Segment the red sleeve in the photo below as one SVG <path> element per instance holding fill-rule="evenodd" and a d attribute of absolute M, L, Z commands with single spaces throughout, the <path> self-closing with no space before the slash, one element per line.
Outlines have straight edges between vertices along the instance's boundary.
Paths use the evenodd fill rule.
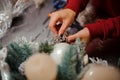
<path fill-rule="evenodd" d="M 106 20 L 98 20 L 96 23 L 85 25 L 89 30 L 90 31 L 91 39 L 99 37 L 102 39 L 112 38 L 112 39 L 116 38 L 119 39 L 120 37 L 120 16 L 114 18 L 110 18 Z"/>
<path fill-rule="evenodd" d="M 64 7 L 67 8 L 71 9 L 77 13 L 75 14 L 77 14 L 84 9 L 87 4 L 89 0 L 67 0 L 67 5 Z"/>

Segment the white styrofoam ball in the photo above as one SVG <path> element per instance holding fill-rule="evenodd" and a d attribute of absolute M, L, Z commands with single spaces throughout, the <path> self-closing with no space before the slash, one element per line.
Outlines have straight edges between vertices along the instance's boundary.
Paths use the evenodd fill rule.
<path fill-rule="evenodd" d="M 41 54 L 43 53 L 39 54 L 34 54 L 26 60 L 25 65 L 25 75 L 27 78 L 27 80 L 56 80 L 57 72 L 57 66 L 53 59 L 48 55 L 46 54 Z"/>

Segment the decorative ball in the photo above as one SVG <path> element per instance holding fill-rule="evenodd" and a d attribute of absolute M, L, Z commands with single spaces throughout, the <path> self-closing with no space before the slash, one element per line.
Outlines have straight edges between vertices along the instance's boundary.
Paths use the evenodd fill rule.
<path fill-rule="evenodd" d="M 55 44 L 55 45 L 53 49 L 53 51 L 50 55 L 56 63 L 58 65 L 58 69 L 57 80 L 76 80 L 77 75 L 76 70 L 76 64 L 77 64 L 76 60 L 73 60 L 74 57 L 76 57 L 77 51 L 75 47 L 75 46 L 65 43 L 59 43 Z"/>
<path fill-rule="evenodd" d="M 80 80 L 120 80 L 120 73 L 117 69 L 117 68 L 114 67 L 109 65 L 105 65 L 95 64 L 91 64 L 87 66 L 86 66 L 84 70 L 83 68 L 83 74 L 82 72 L 80 77 L 82 77 L 78 79 Z"/>
<path fill-rule="evenodd" d="M 46 54 L 41 54 L 43 53 L 39 54 L 35 54 L 28 58 L 25 63 L 25 74 L 28 80 L 56 80 L 57 70 L 57 65 L 56 64 L 50 56 Z"/>
<path fill-rule="evenodd" d="M 65 54 L 70 53 L 72 52 L 70 52 L 71 46 L 69 44 L 65 43 L 57 43 L 59 44 L 55 44 L 53 51 L 50 56 L 52 57 L 57 64 L 61 64 L 62 62 L 62 58 L 63 58 Z"/>

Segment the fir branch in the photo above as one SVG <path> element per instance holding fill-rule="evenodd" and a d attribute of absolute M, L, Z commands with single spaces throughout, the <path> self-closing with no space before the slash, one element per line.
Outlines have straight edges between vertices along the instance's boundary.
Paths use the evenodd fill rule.
<path fill-rule="evenodd" d="M 11 75 L 10 80 L 27 80 L 26 77 L 17 72 L 13 71 L 15 72 L 11 71 Z"/>
<path fill-rule="evenodd" d="M 1 41 L 0 44 L 0 49 L 4 48 L 3 47 Z"/>
<path fill-rule="evenodd" d="M 75 48 L 72 46 L 71 46 L 67 52 L 67 53 L 64 54 L 62 58 L 62 63 L 58 65 L 58 71 L 57 80 L 75 80 L 77 75 L 75 67 L 76 69 L 75 65 L 76 67 L 76 61 L 74 61 L 73 62 L 72 57 L 76 55 L 76 53 L 77 53 Z"/>
<path fill-rule="evenodd" d="M 40 44 L 39 47 L 39 52 L 41 53 L 45 52 L 43 53 L 47 53 L 50 54 L 53 49 L 53 45 L 48 43 L 47 41 L 45 42 Z"/>
<path fill-rule="evenodd" d="M 9 65 L 11 69 L 11 70 L 16 71 L 18 71 L 18 68 L 22 62 L 24 62 L 32 53 L 32 52 L 31 48 L 27 45 L 23 44 L 25 45 L 21 46 L 15 42 L 12 43 L 7 46 L 8 50 L 8 54 L 6 60 L 6 61 Z"/>

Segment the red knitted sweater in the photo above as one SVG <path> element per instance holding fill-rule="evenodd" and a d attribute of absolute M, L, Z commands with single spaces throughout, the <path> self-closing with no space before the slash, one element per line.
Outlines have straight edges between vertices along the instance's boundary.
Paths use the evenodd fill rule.
<path fill-rule="evenodd" d="M 103 11 L 109 15 L 108 19 L 106 19 L 98 20 L 97 22 L 90 24 L 85 25 L 85 28 L 86 26 L 89 30 L 91 35 L 91 39 L 99 37 L 102 39 L 113 38 L 111 39 L 118 38 L 116 39 L 120 38 L 120 0 L 92 0 L 92 2 L 93 6 L 94 6 L 98 9 L 102 10 Z M 67 3 L 66 8 L 69 8 L 75 11 L 77 14 L 84 9 L 87 4 L 89 0 L 68 0 L 68 5 Z"/>

